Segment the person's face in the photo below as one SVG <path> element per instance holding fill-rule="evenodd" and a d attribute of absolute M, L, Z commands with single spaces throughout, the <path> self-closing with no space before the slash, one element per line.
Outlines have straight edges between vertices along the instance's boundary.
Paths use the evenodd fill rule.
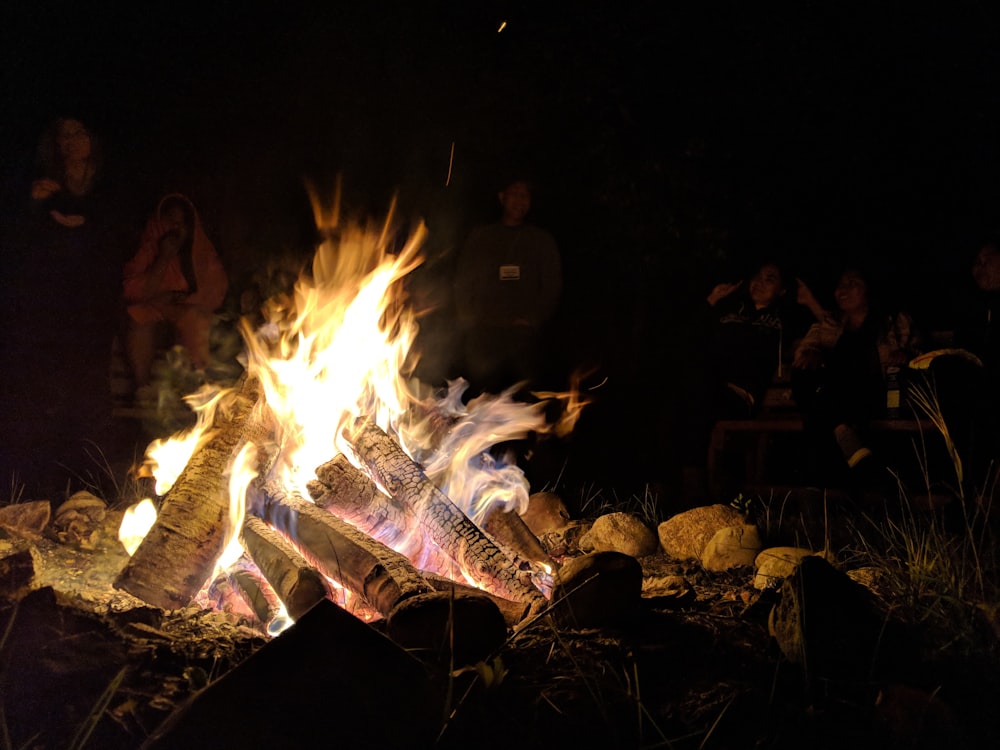
<path fill-rule="evenodd" d="M 977 255 L 972 266 L 972 275 L 975 283 L 982 291 L 1000 291 L 1000 250 L 989 245 L 982 248 Z"/>
<path fill-rule="evenodd" d="M 866 312 L 868 307 L 867 292 L 867 284 L 860 274 L 853 272 L 846 272 L 841 277 L 835 289 L 834 296 L 839 308 L 845 313 Z"/>
<path fill-rule="evenodd" d="M 508 224 L 519 224 L 523 222 L 531 207 L 531 193 L 530 188 L 525 182 L 515 182 L 499 193 L 499 199 L 503 209 L 503 221 Z"/>
<path fill-rule="evenodd" d="M 83 123 L 74 119 L 66 119 L 59 123 L 56 133 L 56 141 L 60 154 L 64 160 L 87 159 L 91 153 L 91 140 L 90 135 Z"/>
<path fill-rule="evenodd" d="M 179 206 L 174 205 L 165 209 L 161 215 L 161 221 L 166 231 L 171 231 L 176 233 L 182 242 L 189 238 L 191 234 L 191 229 L 190 224 L 187 219 L 186 212 Z"/>
<path fill-rule="evenodd" d="M 760 268 L 756 274 L 751 278 L 749 286 L 749 296 L 757 309 L 772 306 L 785 292 L 781 272 L 776 265 L 766 264 Z"/>

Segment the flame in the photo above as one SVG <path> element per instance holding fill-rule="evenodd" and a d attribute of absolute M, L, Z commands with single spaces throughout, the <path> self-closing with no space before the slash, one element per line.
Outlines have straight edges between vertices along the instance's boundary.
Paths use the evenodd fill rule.
<path fill-rule="evenodd" d="M 382 429 L 390 429 L 393 417 L 405 411 L 411 399 L 401 374 L 417 332 L 415 314 L 403 305 L 401 279 L 421 263 L 420 248 L 426 237 L 426 228 L 421 224 L 397 253 L 390 247 L 392 211 L 381 230 L 352 223 L 337 233 L 329 232 L 314 256 L 311 276 L 303 275 L 294 288 L 294 313 L 261 331 L 243 331 L 248 344 L 248 371 L 260 379 L 278 433 L 277 441 L 282 447 L 278 469 L 281 480 L 308 497 L 305 485 L 317 467 L 340 453 L 351 454 L 341 432 L 360 415 L 372 416 Z"/>
<path fill-rule="evenodd" d="M 152 499 L 146 498 L 128 508 L 124 513 L 123 519 L 119 529 L 119 538 L 129 555 L 133 555 L 141 542 L 155 522 L 157 515 L 157 511 Z"/>
<path fill-rule="evenodd" d="M 251 442 L 247 442 L 237 455 L 230 470 L 229 493 L 230 500 L 229 523 L 227 530 L 227 540 L 222 554 L 216 565 L 217 572 L 223 572 L 241 558 L 245 551 L 240 540 L 240 532 L 245 518 L 246 494 L 249 484 L 257 475 L 255 458 L 256 454 L 256 446 Z"/>

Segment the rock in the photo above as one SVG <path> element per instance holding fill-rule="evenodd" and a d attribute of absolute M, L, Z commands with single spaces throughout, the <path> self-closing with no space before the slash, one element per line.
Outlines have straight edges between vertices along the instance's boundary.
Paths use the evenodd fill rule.
<path fill-rule="evenodd" d="M 794 572 L 803 558 L 816 553 L 806 548 L 785 546 L 767 548 L 760 552 L 754 561 L 755 571 L 753 586 L 759 590 L 777 589 L 785 579 Z"/>
<path fill-rule="evenodd" d="M 106 502 L 88 492 L 81 491 L 74 494 L 58 508 L 48 533 L 61 543 L 76 545 L 83 549 L 94 549 L 100 538 L 103 530 L 103 523 L 107 514 Z"/>
<path fill-rule="evenodd" d="M 557 573 L 551 600 L 553 604 L 552 612 L 557 623 L 566 627 L 589 628 L 623 625 L 632 622 L 638 614 L 642 596 L 642 567 L 634 557 L 614 551 L 596 552 L 567 560 Z"/>
<path fill-rule="evenodd" d="M 555 531 L 566 526 L 570 519 L 569 513 L 564 503 L 557 494 L 550 492 L 537 492 L 529 496 L 527 509 L 521 514 L 521 518 L 532 532 L 539 537 L 548 532 Z"/>
<path fill-rule="evenodd" d="M 580 541 L 593 525 L 591 521 L 571 521 L 562 528 L 547 532 L 538 537 L 542 546 L 551 557 L 558 558 L 570 555 L 575 555 L 581 552 Z"/>
<path fill-rule="evenodd" d="M 669 557 L 678 560 L 692 560 L 700 562 L 706 545 L 719 530 L 735 526 L 741 526 L 746 522 L 742 513 L 728 505 L 715 504 L 694 508 L 680 513 L 661 523 L 657 529 L 660 546 Z"/>
<path fill-rule="evenodd" d="M 29 501 L 31 502 L 16 503 L 0 507 L 0 526 L 23 536 L 39 536 L 48 524 L 51 516 L 51 505 L 49 501 Z"/>
<path fill-rule="evenodd" d="M 643 599 L 648 599 L 674 600 L 680 602 L 693 598 L 695 593 L 693 588 L 685 577 L 681 575 L 653 575 L 643 577 L 641 593 Z"/>
<path fill-rule="evenodd" d="M 657 552 L 658 542 L 655 532 L 634 514 L 623 512 L 614 512 L 598 517 L 588 532 L 582 536 L 579 542 L 580 549 L 586 552 L 616 551 L 635 557 L 641 557 Z"/>
<path fill-rule="evenodd" d="M 705 547 L 702 556 L 702 567 L 711 571 L 722 571 L 740 567 L 750 567 L 763 547 L 757 527 L 752 524 L 745 524 L 725 528 L 718 530 Z"/>
<path fill-rule="evenodd" d="M 768 624 L 770 633 L 787 659 L 806 668 L 810 683 L 825 682 L 828 686 L 835 681 L 857 685 L 868 684 L 873 674 L 883 630 L 883 618 L 866 590 L 820 556 L 804 556 L 795 570 L 783 583 L 780 590 L 780 598 L 771 611 Z"/>
<path fill-rule="evenodd" d="M 961 728 L 951 707 L 942 700 L 939 695 L 906 685 L 891 683 L 882 687 L 876 699 L 876 719 L 892 739 L 892 747 L 922 748 L 958 747 L 962 745 Z"/>

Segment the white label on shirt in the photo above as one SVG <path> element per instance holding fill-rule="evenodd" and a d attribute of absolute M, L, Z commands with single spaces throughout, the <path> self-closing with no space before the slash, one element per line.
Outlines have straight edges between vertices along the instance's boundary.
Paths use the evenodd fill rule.
<path fill-rule="evenodd" d="M 499 268 L 499 280 L 502 281 L 520 280 L 520 265 L 501 265 Z"/>

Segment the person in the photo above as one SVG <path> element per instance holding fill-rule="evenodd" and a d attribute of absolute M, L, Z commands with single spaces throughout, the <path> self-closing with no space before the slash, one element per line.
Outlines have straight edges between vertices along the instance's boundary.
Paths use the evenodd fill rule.
<path fill-rule="evenodd" d="M 469 398 L 486 391 L 496 393 L 520 384 L 523 393 L 543 377 L 543 354 L 540 349 L 543 334 L 558 305 L 563 284 L 561 255 L 554 237 L 546 230 L 528 223 L 527 218 L 532 206 L 533 184 L 529 179 L 519 176 L 506 182 L 498 193 L 501 215 L 499 222 L 477 227 L 469 235 L 457 258 L 453 288 L 453 301 L 462 339 L 465 376 L 470 383 Z"/>
<path fill-rule="evenodd" d="M 888 311 L 875 308 L 869 276 L 859 268 L 847 268 L 841 274 L 833 294 L 839 311 L 822 315 L 822 319 L 812 325 L 795 349 L 792 364 L 792 392 L 796 403 L 803 412 L 804 428 L 811 445 L 810 463 L 821 479 L 828 480 L 833 472 L 857 487 L 885 491 L 889 481 L 884 462 L 874 454 L 866 434 L 871 420 L 886 416 L 886 377 L 891 368 L 904 368 L 920 351 L 920 340 L 910 315 L 902 311 Z M 828 460 L 831 454 L 841 456 L 841 464 Z M 840 470 L 845 467 L 849 470 L 845 477 Z M 833 453 L 833 444 L 840 450 Z"/>
<path fill-rule="evenodd" d="M 699 500 L 706 492 L 705 461 L 712 428 L 718 420 L 754 418 L 760 412 L 766 391 L 782 368 L 787 349 L 803 330 L 802 316 L 795 314 L 787 293 L 786 277 L 790 276 L 777 262 L 767 261 L 758 265 L 749 279 L 716 284 L 691 317 L 693 342 L 686 352 L 686 379 L 680 391 L 675 419 L 681 439 L 677 443 L 682 475 L 681 488 L 689 500 Z"/>
<path fill-rule="evenodd" d="M 150 384 L 152 366 L 156 351 L 158 329 L 167 326 L 186 354 L 195 370 L 203 372 L 210 363 L 210 334 L 215 313 L 224 303 L 228 289 L 228 275 L 213 244 L 206 234 L 194 205 L 182 194 L 172 193 L 162 197 L 155 212 L 149 217 L 137 253 L 125 264 L 123 276 L 123 293 L 126 306 L 126 351 L 138 390 Z"/>
<path fill-rule="evenodd" d="M 976 251 L 966 276 L 966 284 L 955 297 L 956 309 L 951 310 L 953 329 L 948 348 L 927 354 L 932 358 L 928 367 L 939 398 L 939 404 L 964 469 L 967 497 L 980 496 L 996 484 L 991 476 L 1000 462 L 1000 400 L 996 386 L 1000 379 L 1000 333 L 997 329 L 997 320 L 1000 315 L 1000 241 L 988 239 Z"/>
<path fill-rule="evenodd" d="M 62 116 L 45 128 L 38 142 L 36 168 L 24 185 L 20 208 L 5 231 L 6 268 L 3 295 L 4 326 L 0 339 L 5 392 L 0 412 L 2 439 L 0 478 L 6 489 L 13 485 L 28 498 L 64 501 L 63 492 L 99 486 L 105 474 L 113 440 L 110 375 L 111 347 L 115 329 L 118 274 L 117 235 L 113 202 L 107 190 L 101 141 L 79 117 Z"/>

